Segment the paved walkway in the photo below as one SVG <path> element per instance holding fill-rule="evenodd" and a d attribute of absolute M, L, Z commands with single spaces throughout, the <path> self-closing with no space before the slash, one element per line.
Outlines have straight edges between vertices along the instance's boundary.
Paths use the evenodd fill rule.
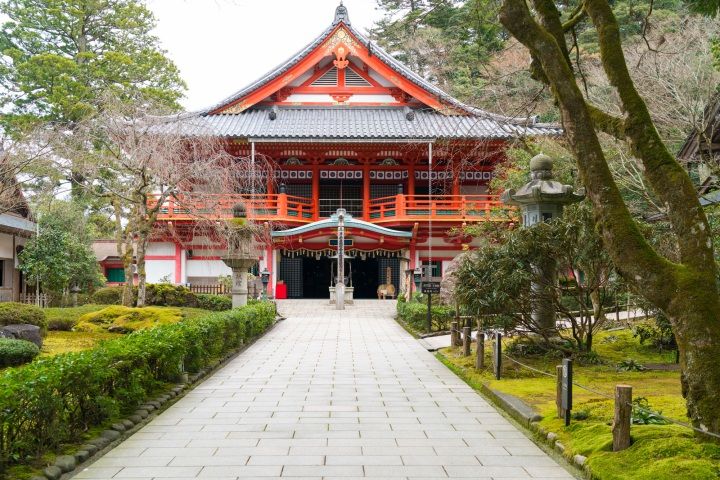
<path fill-rule="evenodd" d="M 423 478 L 569 479 L 573 478 L 422 347 L 392 320 L 395 301 L 360 301 L 341 313 L 318 301 L 282 301 L 279 310 L 288 318 L 262 339 L 112 451 L 74 478 L 86 480 L 184 478 L 240 479 L 293 477 L 313 480 L 360 477 L 393 480 Z"/>

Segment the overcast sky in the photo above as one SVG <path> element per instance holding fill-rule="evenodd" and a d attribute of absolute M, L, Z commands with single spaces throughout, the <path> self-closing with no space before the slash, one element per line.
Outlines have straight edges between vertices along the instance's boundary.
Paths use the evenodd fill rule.
<path fill-rule="evenodd" d="M 253 81 L 285 60 L 316 37 L 332 22 L 339 0 L 146 0 L 158 19 L 157 34 L 169 56 L 178 66 L 188 86 L 187 97 L 182 103 L 190 111 L 213 105 Z M 363 32 L 381 17 L 374 0 L 345 0 L 353 26 Z"/>

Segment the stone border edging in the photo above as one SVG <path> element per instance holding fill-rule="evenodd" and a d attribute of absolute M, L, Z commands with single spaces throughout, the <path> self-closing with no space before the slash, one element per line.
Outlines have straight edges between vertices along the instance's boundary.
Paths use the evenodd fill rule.
<path fill-rule="evenodd" d="M 183 397 L 203 380 L 225 366 L 273 329 L 281 319 L 276 318 L 272 325 L 259 335 L 230 352 L 223 358 L 216 361 L 192 375 L 183 374 L 183 381 L 153 399 L 140 404 L 134 413 L 112 424 L 109 429 L 105 430 L 98 436 L 87 441 L 72 455 L 61 455 L 56 457 L 53 465 L 44 468 L 41 475 L 32 476 L 29 480 L 68 480 L 102 457 L 108 452 L 130 437 Z"/>
<path fill-rule="evenodd" d="M 435 352 L 436 357 L 449 369 L 472 388 L 486 398 L 493 404 L 514 420 L 523 428 L 529 431 L 536 444 L 542 443 L 541 447 L 548 448 L 558 454 L 569 467 L 582 474 L 587 478 L 596 478 L 592 473 L 587 464 L 587 457 L 578 454 L 570 458 L 565 454 L 566 448 L 562 443 L 557 440 L 557 434 L 545 431 L 539 424 L 542 417 L 519 398 L 512 395 L 489 388 L 486 384 L 480 383 L 479 388 L 468 381 L 468 378 L 462 368 L 452 364 L 446 356 L 439 352 Z"/>

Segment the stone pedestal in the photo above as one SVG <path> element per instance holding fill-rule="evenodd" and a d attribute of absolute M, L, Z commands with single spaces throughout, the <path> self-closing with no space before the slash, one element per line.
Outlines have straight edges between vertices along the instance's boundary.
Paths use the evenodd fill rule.
<path fill-rule="evenodd" d="M 344 294 L 345 304 L 354 305 L 354 287 L 350 287 L 344 286 Z M 329 287 L 330 298 L 329 305 L 336 305 L 336 287 Z"/>
<path fill-rule="evenodd" d="M 257 259 L 253 258 L 240 258 L 226 257 L 222 259 L 232 270 L 233 282 L 231 291 L 233 308 L 241 307 L 246 305 L 248 301 L 248 270 L 257 263 Z"/>

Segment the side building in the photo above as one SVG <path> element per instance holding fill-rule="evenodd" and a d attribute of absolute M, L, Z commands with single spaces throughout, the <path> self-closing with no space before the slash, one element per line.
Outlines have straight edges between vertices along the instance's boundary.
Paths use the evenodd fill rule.
<path fill-rule="evenodd" d="M 22 251 L 27 240 L 35 235 L 37 226 L 32 217 L 28 206 L 21 192 L 17 190 L 18 201 L 14 202 L 12 208 L 0 214 L 0 302 L 20 301 L 23 294 L 27 293 L 27 286 L 22 273 L 18 268 L 18 255 Z"/>
<path fill-rule="evenodd" d="M 223 196 L 218 202 L 217 218 L 228 218 L 235 203 L 247 204 L 248 218 L 272 226 L 258 269 L 270 271 L 269 292 L 281 298 L 327 298 L 337 241 L 337 209 L 347 210 L 345 247 L 350 258 L 347 269 L 357 298 L 375 298 L 380 285 L 393 283 L 396 292 L 407 289 L 411 271 L 423 264 L 432 266 L 434 276 L 441 276 L 449 261 L 472 245 L 456 234 L 458 227 L 471 222 L 493 221 L 492 209 L 500 204 L 498 196 L 487 190 L 496 164 L 502 160 L 508 143 L 521 136 L 560 135 L 559 127 L 540 124 L 534 119 L 509 118 L 479 110 L 456 100 L 409 69 L 352 27 L 346 6 L 340 5 L 330 26 L 304 48 L 258 80 L 210 108 L 183 116 L 191 131 L 210 132 L 222 139 L 233 156 L 269 161 L 271 167 L 260 189 Z M 231 272 L 221 260 L 226 245 L 196 233 L 196 216 L 188 202 L 169 201 L 160 214 L 147 259 L 148 282 L 166 279 L 179 284 L 208 284 Z"/>

